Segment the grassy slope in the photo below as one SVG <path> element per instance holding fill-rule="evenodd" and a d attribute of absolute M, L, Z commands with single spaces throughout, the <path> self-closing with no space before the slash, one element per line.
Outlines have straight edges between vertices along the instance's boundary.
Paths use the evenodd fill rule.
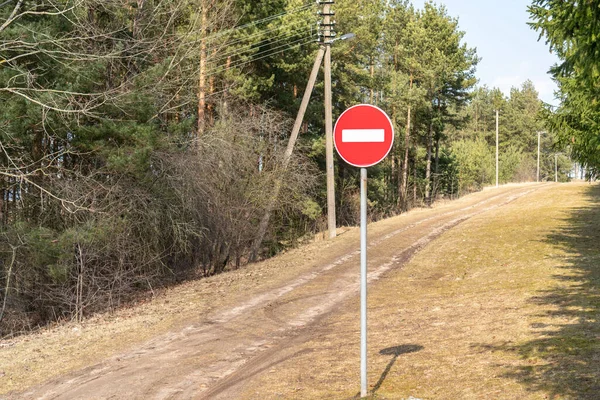
<path fill-rule="evenodd" d="M 82 323 L 69 322 L 46 328 L 35 333 L 0 341 L 0 398 L 11 391 L 19 392 L 50 379 L 97 363 L 107 358 L 131 351 L 148 340 L 212 318 L 214 314 L 240 304 L 250 298 L 271 289 L 285 285 L 319 266 L 323 266 L 356 249 L 358 245 L 359 232 L 358 228 L 337 229 L 341 235 L 333 241 L 317 241 L 285 253 L 271 259 L 220 275 L 187 283 L 161 291 L 152 300 L 107 314 L 93 316 Z M 369 234 L 375 236 L 394 230 L 398 224 L 408 224 L 427 216 L 476 203 L 491 194 L 482 192 L 472 194 L 456 201 L 438 204 L 431 210 L 415 210 L 397 217 L 371 224 Z M 511 191 L 511 186 L 493 192 Z"/>
<path fill-rule="evenodd" d="M 405 269 L 389 275 L 370 288 L 370 381 L 378 398 L 405 398 L 411 395 L 422 398 L 594 398 L 599 391 L 599 271 L 600 186 L 565 185 L 554 187 L 526 197 L 505 208 L 488 213 L 469 221 L 449 232 L 422 252 Z M 72 323 L 0 343 L 0 395 L 11 390 L 22 390 L 36 383 L 129 349 L 149 338 L 199 321 L 212 310 L 238 303 L 249 294 L 290 280 L 306 271 L 315 254 L 330 253 L 334 258 L 354 247 L 358 233 L 348 232 L 352 246 L 344 240 L 316 243 L 243 270 L 170 289 L 151 302 L 113 314 L 95 317 L 82 324 Z M 345 398 L 354 396 L 358 387 L 358 302 L 357 298 L 315 332 L 315 339 L 302 347 L 290 361 L 276 365 L 248 387 L 247 398 Z M 382 228 L 374 224 L 371 233 Z"/>
<path fill-rule="evenodd" d="M 369 289 L 369 380 L 376 398 L 402 399 L 411 396 L 424 399 L 599 399 L 600 389 L 600 186 L 570 184 L 543 189 L 508 206 L 476 217 L 450 231 L 416 256 L 403 270 L 391 274 Z M 274 367 L 247 387 L 245 398 L 353 398 L 359 386 L 359 339 L 358 298 L 339 314 L 327 320 L 313 341 L 304 344 L 297 357 Z"/>

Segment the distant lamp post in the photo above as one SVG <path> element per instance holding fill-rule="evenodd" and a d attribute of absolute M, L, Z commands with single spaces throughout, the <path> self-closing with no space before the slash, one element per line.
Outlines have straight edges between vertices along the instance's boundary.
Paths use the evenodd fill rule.
<path fill-rule="evenodd" d="M 558 183 L 558 153 L 556 153 L 555 156 L 555 183 Z"/>
<path fill-rule="evenodd" d="M 560 152 L 554 154 L 555 162 L 555 182 L 558 183 L 559 181 L 559 173 L 558 158 L 559 156 L 563 156 L 568 157 L 565 153 Z"/>
<path fill-rule="evenodd" d="M 537 166 L 537 181 L 539 184 L 540 180 L 540 162 L 541 142 L 541 135 L 546 132 L 538 131 L 538 147 Z"/>

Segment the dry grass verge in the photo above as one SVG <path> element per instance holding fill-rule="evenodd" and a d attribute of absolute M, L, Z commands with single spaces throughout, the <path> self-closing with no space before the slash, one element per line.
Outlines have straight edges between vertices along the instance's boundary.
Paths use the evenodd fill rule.
<path fill-rule="evenodd" d="M 57 376 L 92 365 L 109 357 L 129 350 L 153 338 L 199 322 L 216 310 L 225 309 L 242 301 L 253 294 L 293 279 L 311 267 L 310 262 L 317 251 L 330 251 L 334 256 L 339 252 L 344 252 L 347 245 L 342 239 L 335 242 L 318 242 L 286 253 L 276 258 L 235 271 L 197 281 L 191 281 L 156 293 L 155 298 L 114 312 L 96 315 L 80 323 L 70 322 L 48 327 L 36 332 L 0 342 L 0 396 L 12 392 L 19 392 Z"/>
<path fill-rule="evenodd" d="M 369 297 L 369 383 L 376 399 L 405 399 L 411 396 L 422 399 L 597 399 L 600 392 L 600 248 L 600 186 L 569 184 L 543 189 L 510 205 L 476 217 L 448 232 L 420 253 L 402 270 L 392 273 L 371 287 Z M 247 387 L 244 398 L 261 398 L 343 399 L 356 397 L 359 386 L 359 329 L 358 298 L 339 314 L 329 318 L 315 334 L 315 339 L 298 348 L 297 356 L 274 367 Z"/>
<path fill-rule="evenodd" d="M 457 393 L 468 398 L 468 393 L 446 385 L 452 377 L 463 379 L 461 387 L 473 392 L 472 398 L 498 397 L 493 393 L 503 393 L 495 383 L 506 385 L 513 398 L 527 395 L 528 387 L 516 377 L 528 363 L 520 359 L 519 346 L 537 338 L 528 332 L 528 312 L 542 312 L 539 305 L 531 303 L 529 311 L 520 304 L 552 288 L 550 274 L 556 267 L 557 260 L 564 261 L 568 255 L 562 244 L 544 241 L 561 227 L 571 226 L 567 219 L 572 207 L 594 205 L 594 199 L 582 197 L 587 186 L 557 186 L 526 197 L 505 208 L 484 214 L 451 231 L 427 248 L 405 269 L 389 275 L 371 288 L 371 339 L 370 380 L 378 398 L 400 398 L 408 393 L 425 398 L 448 398 L 447 394 Z M 158 294 L 154 300 L 110 315 L 101 315 L 79 324 L 72 323 L 0 343 L 0 395 L 13 391 L 18 392 L 56 376 L 94 364 L 108 357 L 130 351 L 149 339 L 199 323 L 273 288 L 278 288 L 355 250 L 358 246 L 358 231 L 351 229 L 335 240 L 314 243 L 244 269 L 196 282 L 190 282 Z M 254 377 L 246 398 L 337 398 L 352 397 L 356 389 L 358 336 L 357 302 L 353 301 L 315 331 L 311 343 L 290 344 L 291 358 Z M 381 237 L 405 225 L 449 211 L 458 211 L 498 193 L 509 193 L 510 188 L 502 188 L 493 192 L 475 194 L 451 203 L 438 205 L 432 210 L 419 210 L 370 225 L 370 236 Z M 541 259 L 544 263 L 533 269 L 524 267 L 518 262 L 538 262 L 520 242 L 552 250 L 559 258 Z M 491 253 L 475 250 L 489 243 L 502 244 L 497 251 L 503 251 L 502 265 L 490 261 Z M 489 327 L 502 331 L 515 320 L 520 328 L 497 337 L 511 340 L 488 339 Z M 472 375 L 470 360 L 476 360 L 481 369 L 480 375 Z M 514 271 L 496 282 L 494 278 L 500 269 Z M 550 217 L 548 225 L 539 224 L 539 216 L 545 213 Z M 523 249 L 522 261 L 509 261 L 514 253 L 518 254 Z M 480 383 L 496 389 L 485 391 L 478 389 Z M 489 382 L 480 380 L 481 374 L 492 377 Z M 510 333 L 522 332 L 517 341 Z M 480 360 L 478 354 L 495 355 Z M 458 352 L 462 341 L 469 345 Z M 530 285 L 541 277 L 538 287 Z M 520 228 L 522 214 L 526 217 Z M 516 233 L 525 235 L 523 241 Z"/>

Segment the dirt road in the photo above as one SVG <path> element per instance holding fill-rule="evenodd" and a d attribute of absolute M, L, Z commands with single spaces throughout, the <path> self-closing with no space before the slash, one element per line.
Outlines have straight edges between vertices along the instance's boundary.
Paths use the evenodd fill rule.
<path fill-rule="evenodd" d="M 110 358 L 100 363 L 58 378 L 20 394 L 13 394 L 8 398 L 47 399 L 228 399 L 239 398 L 248 384 L 261 375 L 268 374 L 281 363 L 313 351 L 299 345 L 315 338 L 315 333 L 323 326 L 323 321 L 341 306 L 358 295 L 359 245 L 357 230 L 351 230 L 331 243 L 324 242 L 310 248 L 311 253 L 291 253 L 304 257 L 296 273 L 282 273 L 282 280 L 271 280 L 265 285 L 258 284 L 240 293 L 232 294 L 236 301 L 224 307 L 217 307 L 198 317 L 196 322 L 176 331 L 157 337 L 130 351 Z M 548 185 L 528 185 L 489 190 L 428 210 L 421 210 L 374 224 L 369 227 L 369 280 L 372 284 L 390 272 L 402 268 L 411 257 L 445 232 L 473 217 L 497 209 L 540 190 L 547 190 Z"/>

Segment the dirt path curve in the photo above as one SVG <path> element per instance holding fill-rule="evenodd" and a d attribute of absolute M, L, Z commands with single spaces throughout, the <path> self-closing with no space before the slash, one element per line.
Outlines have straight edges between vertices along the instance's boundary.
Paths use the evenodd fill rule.
<path fill-rule="evenodd" d="M 18 398 L 37 399 L 191 399 L 233 399 L 248 380 L 274 365 L 297 355 L 295 345 L 310 338 L 312 328 L 349 298 L 358 294 L 359 252 L 358 235 L 354 232 L 336 240 L 342 242 L 334 250 L 312 255 L 310 268 L 290 282 L 283 282 L 277 287 L 248 294 L 247 298 L 234 307 L 213 311 L 200 322 L 182 330 L 158 337 L 135 350 L 69 375 L 52 381 L 21 394 Z M 430 210 L 412 213 L 373 225 L 369 235 L 369 282 L 378 280 L 388 271 L 401 267 L 418 251 L 449 229 L 474 216 L 502 206 L 545 186 L 531 185 L 488 190 Z"/>

